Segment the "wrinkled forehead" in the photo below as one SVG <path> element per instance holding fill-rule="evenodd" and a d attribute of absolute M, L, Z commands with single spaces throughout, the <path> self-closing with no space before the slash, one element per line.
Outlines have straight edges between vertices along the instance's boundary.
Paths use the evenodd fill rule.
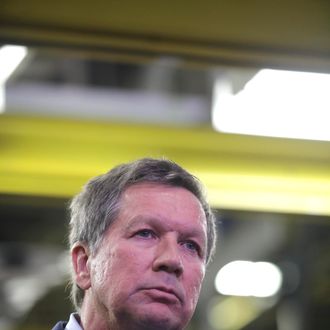
<path fill-rule="evenodd" d="M 189 223 L 194 221 L 203 226 L 206 226 L 206 214 L 200 201 L 194 194 L 184 187 L 147 182 L 143 182 L 127 187 L 121 196 L 119 206 L 119 215 L 126 214 L 128 219 L 133 215 L 146 215 L 164 217 L 170 214 L 173 216 L 183 217 L 183 223 L 185 222 Z"/>

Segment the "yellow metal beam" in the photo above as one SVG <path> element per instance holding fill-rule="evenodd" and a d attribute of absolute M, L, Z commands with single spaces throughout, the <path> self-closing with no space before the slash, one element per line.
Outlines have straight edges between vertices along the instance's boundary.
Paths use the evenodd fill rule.
<path fill-rule="evenodd" d="M 266 138 L 215 133 L 210 127 L 179 128 L 155 126 L 68 120 L 64 119 L 25 117 L 2 115 L 0 119 L 0 194 L 19 194 L 56 197 L 69 197 L 79 190 L 82 184 L 92 176 L 106 171 L 117 164 L 145 156 L 160 157 L 165 156 L 178 162 L 198 176 L 206 184 L 210 201 L 214 207 L 251 210 L 330 215 L 330 143 L 324 142 Z"/>

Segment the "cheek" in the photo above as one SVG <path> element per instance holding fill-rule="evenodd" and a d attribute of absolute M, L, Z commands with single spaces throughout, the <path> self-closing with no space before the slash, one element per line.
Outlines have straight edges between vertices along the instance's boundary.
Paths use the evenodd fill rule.
<path fill-rule="evenodd" d="M 141 259 L 140 261 L 138 255 L 133 249 L 123 249 L 117 248 L 112 252 L 100 254 L 92 264 L 91 270 L 92 274 L 93 283 L 95 287 L 99 287 L 105 290 L 109 293 L 113 293 L 121 288 L 121 290 L 129 287 L 129 284 L 134 283 L 135 277 L 139 277 L 139 271 L 141 267 Z"/>
<path fill-rule="evenodd" d="M 205 268 L 203 267 L 195 267 L 197 268 L 189 272 L 187 280 L 188 286 L 187 292 L 189 297 L 188 298 L 189 302 L 190 300 L 189 309 L 190 309 L 194 310 L 196 306 L 199 296 L 203 279 L 204 277 L 205 272 Z"/>
<path fill-rule="evenodd" d="M 92 285 L 94 285 L 94 287 L 101 287 L 105 285 L 107 277 L 108 278 L 109 278 L 112 267 L 112 263 L 113 259 L 111 256 L 107 256 L 101 255 L 103 256 L 98 256 L 91 264 L 91 271 Z"/>
<path fill-rule="evenodd" d="M 120 265 L 117 265 L 117 261 L 118 259 L 115 254 L 106 253 L 106 254 L 100 255 L 95 259 L 91 265 L 91 274 L 92 286 L 91 291 L 97 304 L 103 309 L 108 310 L 113 308 L 121 299 L 118 295 L 123 286 L 121 282 L 121 276 L 120 272 L 114 272 L 113 269 L 119 269 Z"/>

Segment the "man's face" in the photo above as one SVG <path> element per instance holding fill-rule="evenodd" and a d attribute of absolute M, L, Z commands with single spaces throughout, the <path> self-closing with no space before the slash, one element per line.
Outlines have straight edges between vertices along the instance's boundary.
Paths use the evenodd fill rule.
<path fill-rule="evenodd" d="M 124 193 L 121 199 L 119 216 L 106 233 L 97 253 L 89 258 L 91 286 L 89 290 L 92 295 L 97 309 L 107 320 L 109 324 L 113 322 L 120 324 L 124 327 L 131 328 L 132 324 L 138 324 L 145 329 L 182 329 L 189 321 L 194 311 L 198 298 L 205 270 L 206 250 L 206 221 L 205 214 L 199 201 L 192 193 L 185 189 L 177 187 L 170 187 L 157 184 L 141 183 L 129 187 Z"/>

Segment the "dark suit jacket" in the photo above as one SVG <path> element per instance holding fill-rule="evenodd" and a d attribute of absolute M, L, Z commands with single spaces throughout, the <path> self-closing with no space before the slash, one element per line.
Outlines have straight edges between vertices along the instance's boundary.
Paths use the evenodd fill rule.
<path fill-rule="evenodd" d="M 66 325 L 67 325 L 67 322 L 61 321 L 57 323 L 52 329 L 53 330 L 64 330 Z"/>

